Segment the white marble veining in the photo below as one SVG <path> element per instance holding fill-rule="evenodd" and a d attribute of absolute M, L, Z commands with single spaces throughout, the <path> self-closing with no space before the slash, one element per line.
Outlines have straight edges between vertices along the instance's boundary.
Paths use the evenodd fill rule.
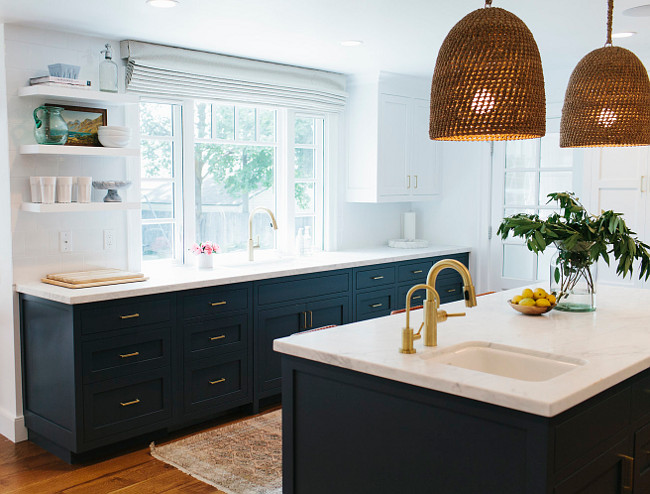
<path fill-rule="evenodd" d="M 466 317 L 450 319 L 438 325 L 438 348 L 425 348 L 420 340 L 415 342 L 416 354 L 406 355 L 398 352 L 405 320 L 404 314 L 383 317 L 319 331 L 294 335 L 274 341 L 274 349 L 279 352 L 352 370 L 546 417 L 552 417 L 650 367 L 650 290 L 600 286 L 598 296 L 598 310 L 592 313 L 572 313 L 553 311 L 541 316 L 526 316 L 515 311 L 505 302 L 520 290 L 506 291 L 478 298 L 478 307 L 466 309 L 462 301 L 444 305 L 449 312 L 467 312 Z M 549 380 L 533 382 L 495 375 L 444 364 L 435 359 L 449 347 L 468 341 L 489 342 L 576 360 L 585 363 Z M 418 328 L 422 319 L 422 310 L 412 311 L 412 326 Z"/>
<path fill-rule="evenodd" d="M 324 252 L 305 257 L 287 258 L 278 257 L 268 252 L 256 251 L 256 261 L 248 262 L 246 253 L 215 255 L 214 269 L 198 270 L 192 266 L 170 266 L 168 262 L 144 264 L 143 272 L 150 280 L 142 282 L 78 289 L 70 289 L 47 284 L 38 281 L 16 284 L 16 292 L 27 294 L 70 305 L 199 288 L 325 271 L 416 259 L 426 257 L 450 255 L 470 251 L 467 247 L 439 245 L 420 249 L 399 249 L 384 247 L 332 252 Z"/>

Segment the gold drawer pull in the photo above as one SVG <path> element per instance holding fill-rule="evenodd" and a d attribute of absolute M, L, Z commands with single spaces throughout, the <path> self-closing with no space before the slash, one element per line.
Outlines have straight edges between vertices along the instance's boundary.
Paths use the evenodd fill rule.
<path fill-rule="evenodd" d="M 420 299 L 423 297 L 420 295 L 416 296 L 412 296 L 412 300 L 415 300 Z"/>
<path fill-rule="evenodd" d="M 370 307 L 373 308 L 377 308 L 383 306 L 383 303 L 377 303 L 375 304 L 371 304 Z"/>
<path fill-rule="evenodd" d="M 456 289 L 449 289 L 448 288 L 447 293 L 452 293 L 456 291 Z"/>
<path fill-rule="evenodd" d="M 227 380 L 224 378 L 219 379 L 214 381 L 209 381 L 210 386 L 211 385 L 217 384 L 219 383 L 224 382 Z"/>
<path fill-rule="evenodd" d="M 622 492 L 631 492 L 633 487 L 634 467 L 634 458 L 627 455 L 621 454 L 617 454 L 621 458 L 624 465 L 628 469 L 622 468 L 621 482 Z"/>
<path fill-rule="evenodd" d="M 137 351 L 132 353 L 126 354 L 120 354 L 120 357 L 123 358 L 127 358 L 137 356 L 139 355 L 139 351 L 138 353 Z"/>
<path fill-rule="evenodd" d="M 384 276 L 375 276 L 370 279 L 374 280 L 380 280 L 384 278 Z"/>
<path fill-rule="evenodd" d="M 210 341 L 218 340 L 221 339 L 223 339 L 227 336 L 223 335 L 218 335 L 220 336 L 210 337 Z"/>
<path fill-rule="evenodd" d="M 137 404 L 141 402 L 139 401 L 141 400 L 137 399 L 129 402 L 120 402 L 120 404 L 123 408 L 124 407 Z"/>
<path fill-rule="evenodd" d="M 227 301 L 221 301 L 219 302 L 211 302 L 210 305 L 214 307 L 215 306 L 219 306 L 228 304 L 227 303 Z"/>
<path fill-rule="evenodd" d="M 419 274 L 423 273 L 423 270 L 416 270 L 412 271 L 412 274 Z"/>
<path fill-rule="evenodd" d="M 140 316 L 139 313 L 136 313 L 127 315 L 122 315 L 121 314 L 120 319 L 124 320 L 128 319 L 137 318 Z"/>

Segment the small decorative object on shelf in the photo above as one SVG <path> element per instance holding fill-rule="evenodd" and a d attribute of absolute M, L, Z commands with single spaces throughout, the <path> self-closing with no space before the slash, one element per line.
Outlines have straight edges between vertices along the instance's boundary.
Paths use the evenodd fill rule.
<path fill-rule="evenodd" d="M 33 111 L 33 117 L 35 122 L 34 135 L 38 144 L 57 145 L 62 145 L 67 142 L 69 131 L 67 124 L 61 114 L 64 108 L 57 106 L 40 106 Z"/>
<path fill-rule="evenodd" d="M 105 49 L 100 52 L 100 53 L 104 54 L 104 60 L 99 65 L 99 87 L 100 91 L 113 92 L 118 92 L 118 68 L 116 63 L 112 59 L 112 49 L 110 43 L 105 43 Z"/>
<path fill-rule="evenodd" d="M 600 257 L 608 264 L 612 253 L 617 262 L 616 273 L 624 277 L 633 273 L 633 265 L 640 261 L 639 278 L 647 280 L 650 276 L 650 247 L 632 235 L 637 235 L 627 227 L 621 213 L 617 213 L 611 210 L 601 212 L 599 216 L 589 215 L 574 194 L 569 192 L 547 194 L 550 200 L 559 202 L 561 213 L 553 213 L 546 219 L 540 219 L 538 215 L 519 213 L 503 219 L 497 233 L 505 240 L 509 234 L 525 238 L 529 250 L 537 254 L 542 252 L 552 243 L 557 249 L 557 253 L 551 265 L 551 292 L 555 292 L 557 299 L 557 310 L 577 312 L 587 312 L 596 310 L 596 263 Z"/>
<path fill-rule="evenodd" d="M 115 148 L 122 148 L 127 147 L 131 139 L 131 130 L 129 127 L 113 126 L 100 126 L 98 129 L 98 135 L 99 141 L 104 147 Z"/>
<path fill-rule="evenodd" d="M 50 76 L 61 78 L 72 79 L 77 79 L 79 74 L 80 66 L 76 65 L 59 63 L 48 65 L 48 69 Z"/>
<path fill-rule="evenodd" d="M 213 254 L 219 253 L 220 249 L 219 245 L 210 241 L 205 241 L 207 242 L 194 243 L 190 249 L 191 252 L 197 255 L 197 267 L 200 269 L 211 269 L 213 266 Z"/>
<path fill-rule="evenodd" d="M 93 181 L 92 184 L 94 188 L 99 189 L 106 189 L 107 193 L 103 200 L 105 202 L 122 202 L 122 198 L 118 195 L 117 189 L 130 187 L 132 181 Z"/>
<path fill-rule="evenodd" d="M 107 124 L 107 110 L 102 108 L 91 108 L 76 106 L 60 105 L 56 108 L 60 108 L 62 117 L 67 126 L 68 132 L 68 137 L 65 144 L 69 146 L 99 146 L 98 135 L 98 128 Z M 46 104 L 45 107 L 51 108 L 52 106 Z"/>

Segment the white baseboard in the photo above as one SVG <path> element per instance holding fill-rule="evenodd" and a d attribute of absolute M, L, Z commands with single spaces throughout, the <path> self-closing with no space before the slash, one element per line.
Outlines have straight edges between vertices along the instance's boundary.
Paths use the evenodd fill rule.
<path fill-rule="evenodd" d="M 0 410 L 0 434 L 4 436 L 15 443 L 25 441 L 27 440 L 27 430 L 24 423 L 24 416 L 21 415 L 17 417 L 9 413 L 5 410 Z"/>

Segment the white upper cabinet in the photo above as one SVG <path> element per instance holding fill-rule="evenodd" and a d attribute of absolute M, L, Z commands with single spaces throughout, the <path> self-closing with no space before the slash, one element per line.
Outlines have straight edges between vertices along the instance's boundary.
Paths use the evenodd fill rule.
<path fill-rule="evenodd" d="M 437 155 L 438 145 L 428 137 L 429 114 L 428 80 L 392 74 L 382 73 L 371 80 L 355 80 L 349 85 L 348 130 L 347 200 L 354 202 L 399 202 L 429 200 L 438 193 L 439 181 L 439 160 Z"/>

